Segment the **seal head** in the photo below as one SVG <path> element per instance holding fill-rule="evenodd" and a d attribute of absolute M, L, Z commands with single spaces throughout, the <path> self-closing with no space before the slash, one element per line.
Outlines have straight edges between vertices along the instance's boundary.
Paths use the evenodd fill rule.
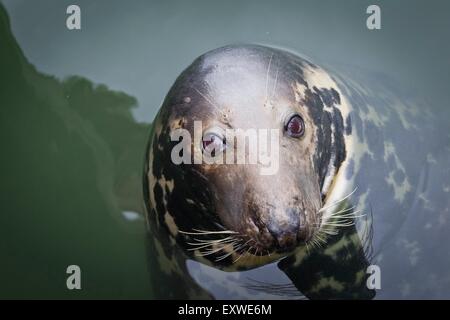
<path fill-rule="evenodd" d="M 346 130 L 341 109 L 341 96 L 335 84 L 322 69 L 287 51 L 257 45 L 226 46 L 209 52 L 199 57 L 179 76 L 167 95 L 155 120 L 147 152 L 147 166 L 144 181 L 150 222 L 167 229 L 168 233 L 189 255 L 209 264 L 224 266 L 254 267 L 273 260 L 292 252 L 295 248 L 312 240 L 321 226 L 323 214 L 321 210 L 335 176 L 346 156 L 344 135 Z M 256 133 L 256 141 L 267 141 L 266 153 L 252 148 L 250 143 L 240 149 L 238 141 L 250 141 Z M 216 156 L 223 153 L 223 163 L 216 162 L 194 161 L 198 155 Z M 234 151 L 234 161 L 238 157 L 239 149 L 245 160 L 255 156 L 257 161 L 224 163 L 229 159 L 228 152 Z M 174 163 L 174 152 L 187 161 Z M 179 140 L 173 138 L 177 129 L 190 135 L 178 134 Z M 189 147 L 177 150 L 181 139 Z M 263 161 L 271 151 L 271 162 Z M 230 139 L 229 131 L 236 133 Z"/>

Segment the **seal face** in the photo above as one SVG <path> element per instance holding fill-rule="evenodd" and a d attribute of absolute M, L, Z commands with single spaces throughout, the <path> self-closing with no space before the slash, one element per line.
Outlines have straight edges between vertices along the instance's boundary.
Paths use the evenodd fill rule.
<path fill-rule="evenodd" d="M 199 57 L 178 77 L 166 97 L 154 123 L 148 146 L 145 177 L 145 197 L 148 213 L 148 221 L 151 227 L 166 230 L 167 235 L 181 246 L 189 256 L 206 263 L 228 268 L 251 268 L 276 259 L 291 252 L 297 247 L 316 241 L 326 218 L 326 203 L 341 196 L 331 192 L 347 156 L 351 124 L 348 108 L 336 84 L 326 72 L 306 60 L 286 51 L 257 45 L 226 46 L 209 52 Z M 236 149 L 236 143 L 223 134 L 228 130 L 240 130 L 240 132 L 274 130 L 280 134 L 272 142 L 279 146 L 276 174 L 261 175 L 265 165 L 259 161 L 250 164 L 188 163 L 173 163 L 173 152 L 179 141 L 173 141 L 173 132 L 179 128 L 190 134 L 189 148 L 182 151 L 183 159 L 190 159 L 209 150 L 218 153 Z M 244 156 L 251 157 L 255 150 L 244 147 Z M 196 121 L 201 121 L 200 130 L 196 126 Z"/>

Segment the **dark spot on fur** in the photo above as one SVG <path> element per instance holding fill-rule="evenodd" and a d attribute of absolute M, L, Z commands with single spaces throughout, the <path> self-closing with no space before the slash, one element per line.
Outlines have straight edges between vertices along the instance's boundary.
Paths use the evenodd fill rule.
<path fill-rule="evenodd" d="M 344 129 L 343 119 L 341 113 L 334 105 L 333 99 L 331 94 L 323 94 L 323 90 L 319 90 L 314 86 L 314 92 L 309 89 L 305 90 L 305 95 L 304 102 L 307 107 L 315 125 L 319 128 L 317 135 L 318 143 L 317 147 L 322 153 L 314 155 L 315 166 L 318 170 L 320 187 L 323 188 L 323 183 L 327 173 L 328 165 L 330 163 L 332 154 L 335 154 L 335 165 L 337 170 L 345 159 L 346 155 L 345 144 L 343 135 Z M 324 110 L 324 98 L 321 98 L 321 93 L 333 109 L 333 114 Z M 332 139 L 331 140 L 332 131 L 331 126 L 332 122 L 335 128 L 334 137 L 334 144 L 331 143 Z"/>
<path fill-rule="evenodd" d="M 331 91 L 330 89 L 332 96 L 333 94 L 334 101 L 338 102 L 336 103 L 338 104 L 342 103 L 341 102 L 340 96 L 338 92 L 333 88 L 331 88 Z"/>
<path fill-rule="evenodd" d="M 352 132 L 352 126 L 351 117 L 351 113 L 349 113 L 346 119 L 345 124 L 345 133 L 346 135 L 350 135 Z"/>
<path fill-rule="evenodd" d="M 156 183 L 153 189 L 156 205 L 156 210 L 161 213 L 165 211 L 165 209 L 163 201 L 163 191 L 161 187 L 158 183 Z"/>
<path fill-rule="evenodd" d="M 332 107 L 336 104 L 340 104 L 340 97 L 337 91 L 333 89 L 322 88 L 320 89 L 314 86 L 313 88 L 314 92 L 318 94 L 322 100 L 324 104 L 328 107 Z"/>
<path fill-rule="evenodd" d="M 332 147 L 335 154 L 335 162 L 334 164 L 336 168 L 339 168 L 341 163 L 345 160 L 346 156 L 346 151 L 344 137 L 344 124 L 341 111 L 334 107 L 333 111 L 334 132 L 334 144 Z"/>

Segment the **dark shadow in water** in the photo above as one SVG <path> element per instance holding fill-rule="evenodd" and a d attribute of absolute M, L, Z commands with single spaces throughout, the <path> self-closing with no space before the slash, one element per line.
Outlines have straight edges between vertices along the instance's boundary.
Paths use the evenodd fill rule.
<path fill-rule="evenodd" d="M 71 77 L 62 81 L 54 77 L 40 73 L 27 61 L 12 34 L 7 13 L 0 4 L 0 143 L 2 147 L 0 167 L 0 225 L 2 234 L 0 244 L 0 298 L 148 298 L 152 296 L 145 259 L 145 225 L 141 213 L 142 195 L 141 178 L 143 155 L 149 124 L 135 122 L 130 111 L 136 106 L 136 99 L 122 92 L 111 91 L 104 85 L 95 85 L 85 78 Z M 82 290 L 69 291 L 66 287 L 66 267 L 72 264 L 80 265 L 82 272 Z M 127 221 L 122 214 L 124 210 L 136 212 L 134 221 Z"/>

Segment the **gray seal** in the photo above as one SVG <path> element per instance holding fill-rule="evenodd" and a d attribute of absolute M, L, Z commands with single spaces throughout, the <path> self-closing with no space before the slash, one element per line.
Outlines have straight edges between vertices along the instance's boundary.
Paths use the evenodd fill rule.
<path fill-rule="evenodd" d="M 190 258 L 228 270 L 253 268 L 290 254 L 297 248 L 320 243 L 331 232 L 332 224 L 326 222 L 339 216 L 327 213 L 326 207 L 331 207 L 348 191 L 342 174 L 351 155 L 351 121 L 347 120 L 351 109 L 333 79 L 321 68 L 288 51 L 256 45 L 238 45 L 216 49 L 197 58 L 177 79 L 168 93 L 154 122 L 148 147 L 144 182 L 149 224 L 165 231 L 173 243 L 177 243 Z M 174 164 L 171 158 L 171 152 L 177 143 L 170 138 L 173 130 L 182 128 L 195 136 L 194 121 L 201 121 L 203 134 L 198 141 L 192 141 L 192 149 L 201 148 L 206 133 L 213 132 L 216 147 L 228 147 L 229 142 L 219 132 L 229 129 L 278 129 L 281 133 L 279 139 L 279 170 L 274 175 L 260 175 L 261 164 Z"/>

